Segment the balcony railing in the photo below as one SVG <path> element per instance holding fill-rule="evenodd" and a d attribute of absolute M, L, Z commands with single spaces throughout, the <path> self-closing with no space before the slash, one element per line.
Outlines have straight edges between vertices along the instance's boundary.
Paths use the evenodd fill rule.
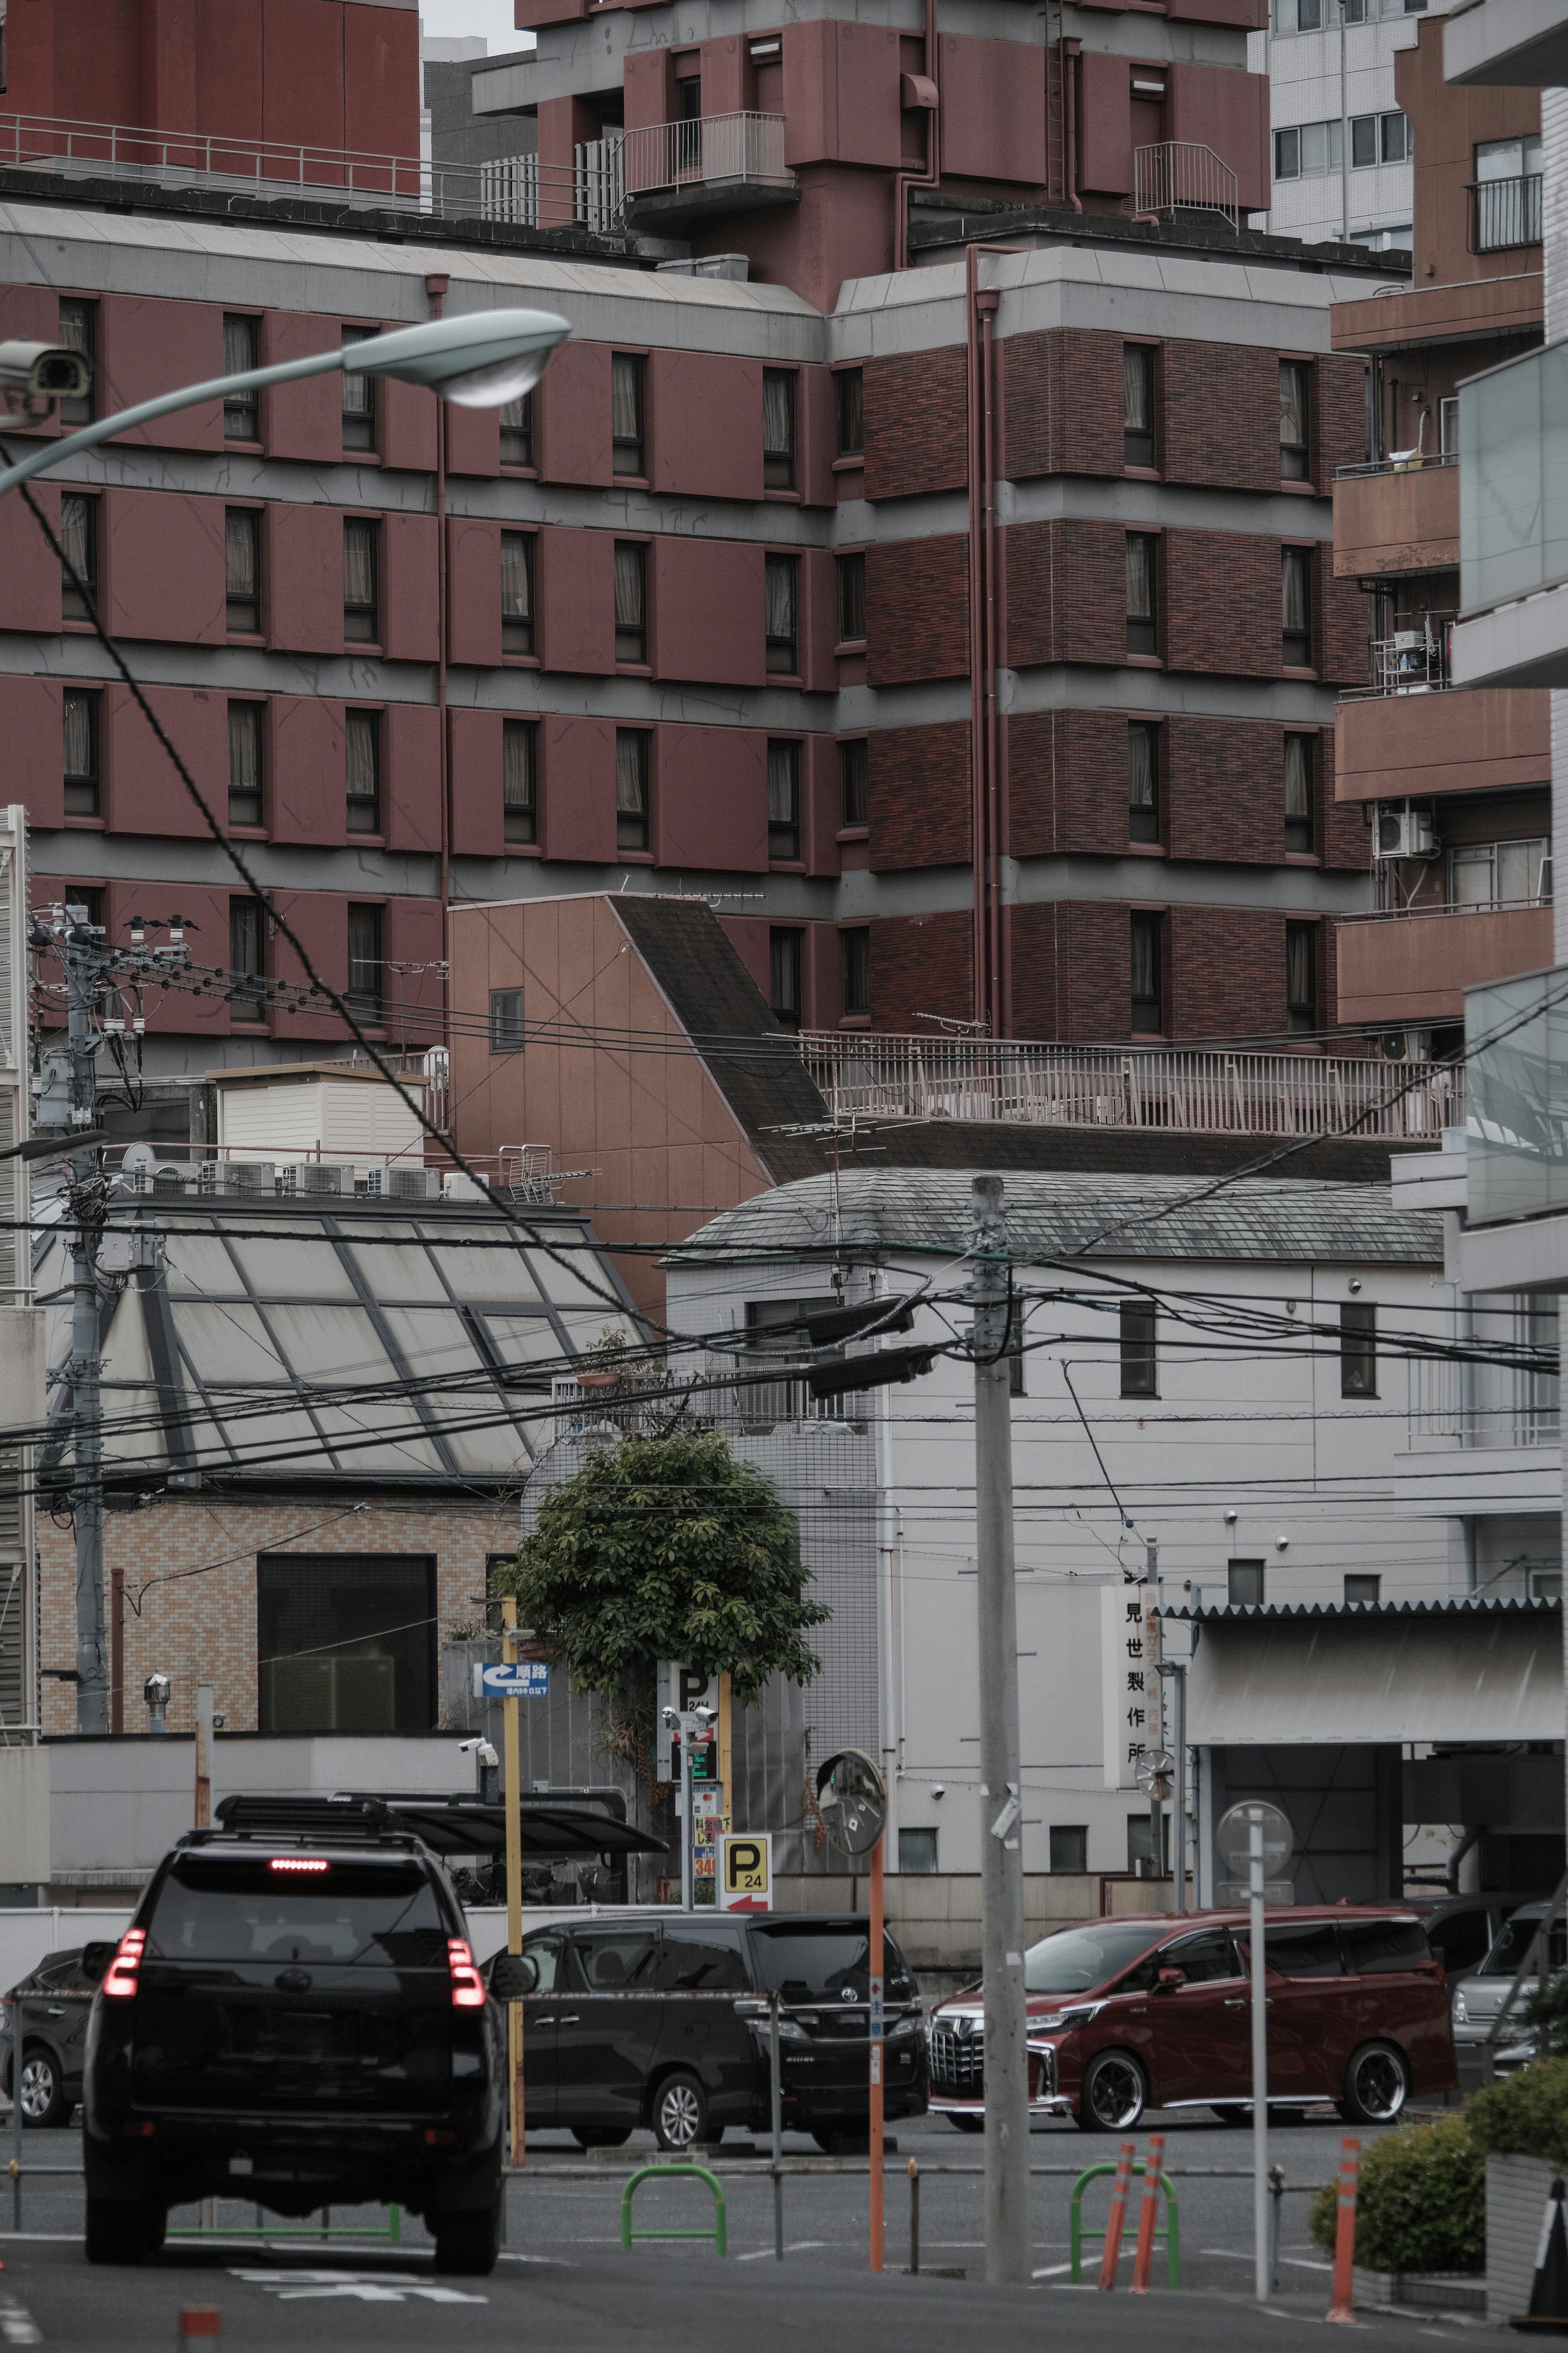
<path fill-rule="evenodd" d="M 1134 150 L 1134 214 L 1155 215 L 1178 211 L 1211 211 L 1224 217 L 1234 231 L 1239 227 L 1238 180 L 1236 172 L 1212 148 L 1196 142 L 1169 141 Z"/>
<path fill-rule="evenodd" d="M 837 1119 L 855 1116 L 1010 1122 L 1073 1127 L 1158 1128 L 1197 1134 L 1327 1135 L 1350 1130 L 1368 1138 L 1433 1137 L 1463 1118 L 1464 1079 L 1459 1068 L 1358 1056 L 1200 1049 L 1098 1047 L 816 1032 L 800 1035 L 801 1054 Z"/>
<path fill-rule="evenodd" d="M 1335 469 L 1334 478 L 1338 481 L 1458 466 L 1458 451 L 1428 452 L 1414 448 L 1394 453 L 1376 460 L 1341 465 Z"/>
<path fill-rule="evenodd" d="M 635 198 L 692 187 L 738 184 L 792 188 L 795 177 L 784 162 L 784 117 L 747 111 L 633 128 L 620 136 L 620 166 L 626 196 Z"/>
<path fill-rule="evenodd" d="M 1537 173 L 1469 185 L 1468 191 L 1469 212 L 1468 247 L 1471 253 L 1481 254 L 1536 246 L 1542 242 L 1542 177 Z"/>

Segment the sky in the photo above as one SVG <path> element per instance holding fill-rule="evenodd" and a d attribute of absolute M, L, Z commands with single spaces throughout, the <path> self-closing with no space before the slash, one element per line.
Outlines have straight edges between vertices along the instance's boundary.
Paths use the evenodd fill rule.
<path fill-rule="evenodd" d="M 524 46 L 523 37 L 515 30 L 513 0 L 421 0 L 420 14 L 424 34 L 435 37 L 458 37 L 474 35 L 486 38 L 489 54 L 508 54 Z"/>

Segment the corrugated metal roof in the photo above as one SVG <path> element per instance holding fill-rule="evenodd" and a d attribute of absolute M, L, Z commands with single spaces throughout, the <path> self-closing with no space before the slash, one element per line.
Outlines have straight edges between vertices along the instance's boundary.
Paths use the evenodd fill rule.
<path fill-rule="evenodd" d="M 1156 1613 L 1163 1618 L 1203 1623 L 1274 1620 L 1385 1620 L 1414 1617 L 1549 1615 L 1562 1608 L 1558 1598 L 1529 1599 L 1475 1595 L 1382 1604 L 1311 1603 L 1163 1608 Z"/>
<path fill-rule="evenodd" d="M 1267 1178 L 1237 1179 L 1205 1199 L 1179 1208 L 1195 1189 L 1191 1178 L 1048 1171 L 1008 1173 L 1005 1197 L 1012 1250 L 1024 1261 L 1084 1255 L 1105 1259 L 1442 1264 L 1441 1217 L 1394 1208 L 1390 1186 Z M 885 1168 L 803 1178 L 724 1211 L 670 1254 L 670 1263 L 852 1250 L 862 1251 L 965 1250 L 971 1233 L 971 1172 Z"/>

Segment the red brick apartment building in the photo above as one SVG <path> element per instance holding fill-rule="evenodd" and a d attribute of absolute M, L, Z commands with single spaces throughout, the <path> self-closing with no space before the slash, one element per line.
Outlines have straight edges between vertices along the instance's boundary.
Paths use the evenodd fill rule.
<path fill-rule="evenodd" d="M 416 8 L 402 0 L 13 0 L 0 134 L 0 332 L 64 338 L 91 351 L 100 408 L 451 310 L 524 303 L 561 311 L 574 331 L 532 401 L 498 420 L 387 383 L 362 407 L 335 376 L 187 412 L 92 450 L 39 492 L 197 778 L 327 975 L 391 1036 L 437 1037 L 449 904 L 621 888 L 708 894 L 785 1024 L 907 1030 L 927 1014 L 1016 1036 L 1087 1040 L 1321 1032 L 1337 1019 L 1335 921 L 1369 904 L 1370 831 L 1335 778 L 1335 698 L 1367 680 L 1365 599 L 1331 554 L 1331 482 L 1365 451 L 1364 360 L 1331 343 L 1331 306 L 1401 280 L 1407 259 L 1262 237 L 1245 224 L 1267 200 L 1267 84 L 1244 68 L 1261 0 L 1025 9 L 994 0 L 875 26 L 835 5 L 785 21 L 749 0 L 711 33 L 707 4 L 519 0 L 539 49 L 472 73 L 473 109 L 533 153 L 416 174 Z M 38 895 L 85 897 L 117 935 L 132 914 L 184 913 L 202 963 L 289 980 L 289 952 L 262 930 L 101 653 L 24 503 L 0 501 L 0 726 L 33 826 Z M 147 1071 L 175 1084 L 219 1061 L 320 1056 L 335 1019 L 220 987 L 150 1007 Z"/>

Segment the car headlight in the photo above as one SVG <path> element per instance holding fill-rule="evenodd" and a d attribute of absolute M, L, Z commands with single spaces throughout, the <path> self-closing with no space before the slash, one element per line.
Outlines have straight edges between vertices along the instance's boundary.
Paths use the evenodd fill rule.
<path fill-rule="evenodd" d="M 1468 2013 L 1462 1987 L 1454 1990 L 1452 2000 L 1452 2017 L 1456 2024 L 1468 2023 Z"/>
<path fill-rule="evenodd" d="M 919 2034 L 923 2028 L 923 2020 L 919 2016 L 912 2016 L 895 2022 L 889 2031 L 887 2037 L 888 2041 L 908 2040 Z"/>
<path fill-rule="evenodd" d="M 1100 2002 L 1071 2006 L 1053 2013 L 1030 2018 L 1027 2022 L 1030 2030 L 1052 2031 L 1077 2027 L 1090 2021 L 1104 2005 Z"/>

